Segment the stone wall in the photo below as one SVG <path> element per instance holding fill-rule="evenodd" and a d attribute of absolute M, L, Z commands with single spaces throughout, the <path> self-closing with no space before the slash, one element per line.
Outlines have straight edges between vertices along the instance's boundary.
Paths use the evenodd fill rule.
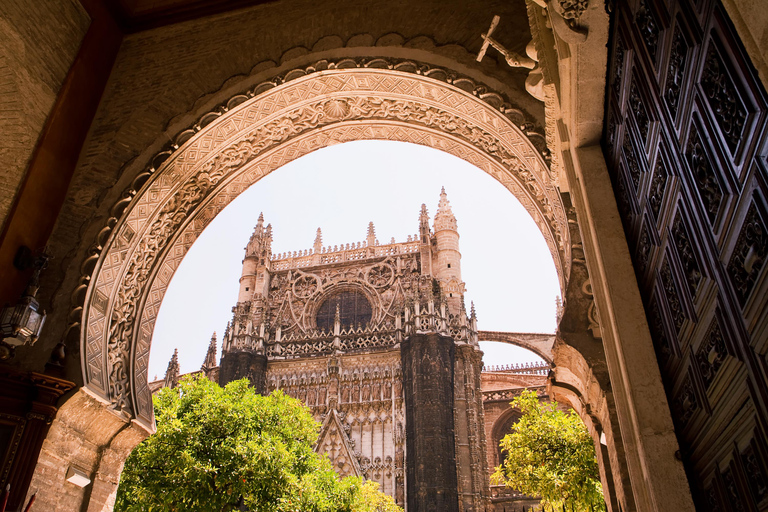
<path fill-rule="evenodd" d="M 431 334 L 413 334 L 401 344 L 404 395 L 406 401 L 407 507 L 410 512 L 442 511 L 457 512 L 459 508 L 457 492 L 457 479 L 454 432 L 454 379 L 455 347 L 452 338 Z"/>
<path fill-rule="evenodd" d="M 90 21 L 88 15 L 77 0 L 43 0 L 32 2 L 21 0 L 4 0 L 0 5 L 0 113 L 0 211 L 0 228 L 4 224 L 38 139 L 69 69 L 75 58 Z"/>

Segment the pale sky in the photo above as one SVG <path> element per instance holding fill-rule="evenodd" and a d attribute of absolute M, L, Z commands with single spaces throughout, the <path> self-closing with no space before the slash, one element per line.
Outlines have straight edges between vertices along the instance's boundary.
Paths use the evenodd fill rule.
<path fill-rule="evenodd" d="M 154 330 L 148 378 L 163 377 L 174 348 L 178 348 L 181 373 L 198 370 L 203 362 L 212 333 L 216 331 L 220 358 L 220 339 L 237 299 L 244 250 L 260 212 L 273 227 L 273 253 L 311 249 L 318 226 L 322 229 L 324 246 L 364 241 L 369 221 L 373 221 L 379 243 L 400 242 L 417 233 L 420 204 L 426 203 L 432 222 L 443 185 L 457 220 L 460 242 L 462 279 L 466 284 L 465 304 L 474 301 L 480 330 L 555 333 L 556 298 L 560 293 L 555 267 L 545 241 L 531 217 L 508 190 L 485 172 L 459 158 L 431 148 L 406 143 L 382 141 L 358 141 L 318 150 L 282 167 L 246 190 L 214 219 L 191 248 L 174 275 L 160 309 Z M 481 343 L 486 365 L 540 360 L 527 350 L 497 343 Z"/>

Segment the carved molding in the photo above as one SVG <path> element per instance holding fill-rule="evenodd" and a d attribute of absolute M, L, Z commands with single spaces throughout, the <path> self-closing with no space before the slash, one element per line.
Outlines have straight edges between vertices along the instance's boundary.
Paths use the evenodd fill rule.
<path fill-rule="evenodd" d="M 149 345 L 159 304 L 173 273 L 189 247 L 214 216 L 243 190 L 283 164 L 328 144 L 364 139 L 402 140 L 438 148 L 473 163 L 496 178 L 516 195 L 537 222 L 552 252 L 562 283 L 568 274 L 569 248 L 565 216 L 560 198 L 542 154 L 543 139 L 523 123 L 524 115 L 503 102 L 500 96 L 461 77 L 408 62 L 393 64 L 380 59 L 367 62 L 368 68 L 354 67 L 362 64 L 350 60 L 334 64 L 326 62 L 266 84 L 233 98 L 216 112 L 205 115 L 195 127 L 180 134 L 171 148 L 157 155 L 113 210 L 115 216 L 100 234 L 99 247 L 84 264 L 84 272 L 93 271 L 81 316 L 85 381 L 91 390 L 112 403 L 116 410 L 151 423 L 151 401 L 145 378 Z M 89 307 L 97 297 L 102 307 Z"/>

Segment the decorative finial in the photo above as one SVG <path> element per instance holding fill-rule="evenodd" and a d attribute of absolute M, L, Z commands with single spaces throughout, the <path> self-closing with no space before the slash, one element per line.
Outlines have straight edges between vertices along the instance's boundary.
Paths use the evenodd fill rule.
<path fill-rule="evenodd" d="M 164 386 L 173 388 L 178 384 L 179 374 L 178 349 L 174 349 L 174 352 L 169 362 L 165 376 L 164 382 Z"/>
<path fill-rule="evenodd" d="M 370 247 L 374 246 L 376 242 L 376 239 L 374 223 L 371 221 L 368 226 L 367 237 L 367 246 Z"/>
<path fill-rule="evenodd" d="M 457 230 L 457 226 L 456 219 L 453 213 L 444 188 L 442 187 L 437 211 L 435 216 L 434 225 L 435 232 L 445 229 Z"/>
<path fill-rule="evenodd" d="M 317 230 L 313 248 L 314 248 L 314 253 L 316 254 L 321 252 L 322 250 L 322 234 L 320 226 L 319 228 L 318 226 Z"/>
<path fill-rule="evenodd" d="M 426 205 L 422 203 L 419 218 L 419 235 L 421 243 L 428 243 L 429 241 L 430 230 L 429 223 L 429 216 Z"/>
<path fill-rule="evenodd" d="M 216 367 L 217 340 L 216 336 L 216 332 L 214 331 L 211 338 L 206 356 L 201 369 L 205 372 L 209 371 L 215 367 Z"/>

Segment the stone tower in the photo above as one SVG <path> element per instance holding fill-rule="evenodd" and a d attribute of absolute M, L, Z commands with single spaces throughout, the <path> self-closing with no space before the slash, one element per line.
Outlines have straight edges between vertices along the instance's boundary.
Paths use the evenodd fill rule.
<path fill-rule="evenodd" d="M 281 254 L 271 253 L 272 232 L 261 215 L 245 250 L 238 300 L 222 340 L 222 355 L 219 377 L 221 385 L 244 376 L 263 394 L 278 388 L 304 402 L 322 425 L 316 450 L 326 453 L 341 476 L 355 475 L 379 482 L 381 490 L 412 512 L 432 510 L 475 512 L 485 511 L 488 483 L 480 374 L 482 366 L 475 315 L 468 316 L 464 307 L 457 223 L 443 189 L 432 227 L 425 204 L 421 209 L 417 234 L 403 242 L 380 245 L 371 221 L 364 241 L 324 247 L 319 227 L 312 249 Z"/>

